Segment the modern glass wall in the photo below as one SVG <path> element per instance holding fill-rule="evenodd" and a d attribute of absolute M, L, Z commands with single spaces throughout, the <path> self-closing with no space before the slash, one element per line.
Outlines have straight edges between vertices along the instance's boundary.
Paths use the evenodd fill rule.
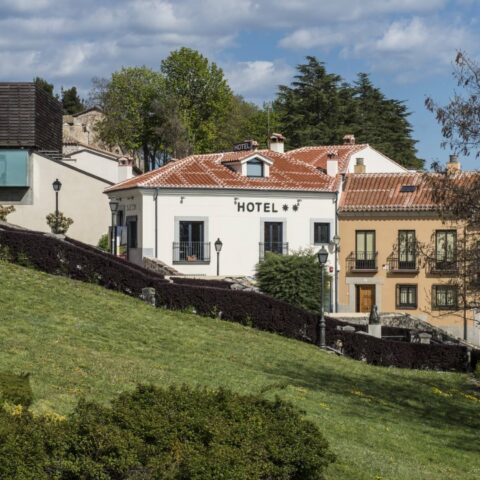
<path fill-rule="evenodd" d="M 29 187 L 28 178 L 28 166 L 29 154 L 27 150 L 0 150 L 0 187 Z"/>

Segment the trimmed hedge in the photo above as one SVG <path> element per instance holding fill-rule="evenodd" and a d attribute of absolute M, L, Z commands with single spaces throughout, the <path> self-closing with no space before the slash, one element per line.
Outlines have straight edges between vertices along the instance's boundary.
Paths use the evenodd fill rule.
<path fill-rule="evenodd" d="M 66 275 L 74 279 L 95 283 L 136 297 L 140 297 L 143 287 L 154 287 L 157 295 L 157 306 L 173 309 L 192 310 L 199 314 L 221 318 L 310 343 L 319 344 L 319 315 L 302 309 L 263 294 L 228 289 L 223 286 L 200 286 L 198 280 L 194 286 L 188 280 L 170 283 L 160 275 L 73 240 L 62 241 L 51 236 L 0 227 L 0 257 L 5 254 L 5 246 L 11 261 L 32 266 L 48 273 Z M 337 339 L 342 341 L 345 354 L 356 359 L 361 359 L 373 364 L 406 368 L 422 368 L 465 371 L 467 367 L 467 348 L 463 346 L 421 345 L 377 339 L 357 334 L 353 335 L 337 329 L 348 324 L 328 317 L 326 323 L 326 336 L 329 347 L 338 348 Z M 366 331 L 367 327 L 355 325 L 356 330 Z M 397 332 L 395 327 L 383 327 L 390 332 Z M 478 353 L 471 358 L 478 358 Z"/>
<path fill-rule="evenodd" d="M 234 283 L 223 280 L 214 280 L 183 277 L 170 277 L 170 280 L 177 284 L 197 286 L 227 289 L 231 289 L 232 284 Z"/>
<path fill-rule="evenodd" d="M 98 251 L 92 247 L 70 243 L 51 236 L 17 230 L 8 230 L 0 227 L 0 257 L 11 261 L 38 269 L 47 273 L 67 276 L 73 279 L 94 283 L 135 296 L 140 296 L 143 288 L 156 286 L 157 289 L 161 283 L 168 283 L 162 276 L 136 266 L 105 253 Z"/>
<path fill-rule="evenodd" d="M 326 468 L 335 459 L 317 426 L 302 417 L 301 412 L 290 404 L 279 400 L 268 401 L 257 396 L 244 396 L 223 390 L 217 391 L 179 387 L 161 389 L 150 386 L 139 386 L 134 392 L 123 394 L 107 406 L 82 401 L 64 421 L 56 421 L 41 417 L 35 418 L 27 411 L 10 414 L 0 408 L 0 478 L 26 480 L 69 479 L 127 480 L 182 479 L 286 479 L 323 480 Z"/>
<path fill-rule="evenodd" d="M 429 345 L 414 343 L 408 343 L 389 340 L 383 340 L 366 334 L 337 331 L 327 338 L 329 345 L 336 345 L 338 340 L 342 341 L 344 354 L 355 359 L 365 361 L 370 364 L 384 366 L 393 366 L 403 368 L 466 371 L 470 368 L 468 362 L 467 350 L 464 346 L 450 345 Z"/>

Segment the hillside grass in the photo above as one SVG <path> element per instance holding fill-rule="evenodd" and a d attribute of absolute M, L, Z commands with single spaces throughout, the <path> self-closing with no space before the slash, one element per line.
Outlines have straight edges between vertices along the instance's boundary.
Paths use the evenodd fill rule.
<path fill-rule="evenodd" d="M 226 387 L 239 393 L 259 393 L 268 398 L 278 397 L 292 402 L 320 427 L 339 459 L 328 471 L 328 479 L 376 480 L 399 479 L 480 479 L 480 390 L 467 374 L 418 371 L 376 367 L 323 352 L 314 346 L 227 322 L 186 313 L 156 309 L 139 301 L 94 285 L 85 284 L 0 262 L 0 373 L 29 373 L 34 399 L 31 409 L 36 413 L 54 412 L 64 415 L 70 412 L 80 397 L 106 402 L 122 391 L 133 389 L 136 383 L 205 385 L 211 388 Z"/>

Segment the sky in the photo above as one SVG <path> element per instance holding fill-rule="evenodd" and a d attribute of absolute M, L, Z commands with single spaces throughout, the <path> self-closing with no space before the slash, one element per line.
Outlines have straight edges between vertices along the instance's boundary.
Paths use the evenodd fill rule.
<path fill-rule="evenodd" d="M 461 50 L 478 59 L 480 55 L 480 0 L 178 0 L 0 0 L 0 81 L 30 81 L 37 75 L 55 84 L 57 91 L 76 85 L 83 98 L 88 95 L 93 77 L 108 77 L 123 66 L 146 65 L 156 70 L 169 52 L 183 46 L 194 48 L 222 67 L 233 90 L 259 105 L 273 99 L 278 85 L 291 83 L 296 68 L 309 54 L 324 62 L 328 71 L 339 74 L 347 81 L 352 82 L 359 71 L 369 73 L 373 82 L 389 97 L 405 101 L 410 111 L 419 157 L 425 159 L 427 167 L 433 161 L 445 162 L 450 152 L 441 148 L 441 131 L 433 116 L 423 104 L 427 95 L 443 105 L 454 93 L 456 85 L 452 76 L 453 62 L 457 50 Z M 464 169 L 480 168 L 480 159 L 460 158 Z"/>

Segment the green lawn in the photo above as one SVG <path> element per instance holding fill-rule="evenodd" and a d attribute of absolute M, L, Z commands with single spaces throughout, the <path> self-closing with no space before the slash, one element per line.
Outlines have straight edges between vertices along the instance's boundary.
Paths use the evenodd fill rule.
<path fill-rule="evenodd" d="M 480 390 L 467 375 L 405 370 L 375 367 L 322 352 L 316 347 L 231 323 L 193 315 L 152 308 L 135 299 L 98 287 L 48 275 L 13 265 L 0 263 L 0 371 L 11 373 L 30 372 L 35 401 L 31 409 L 36 413 L 46 412 L 69 413 L 80 396 L 106 402 L 118 393 L 133 388 L 137 382 L 151 382 L 158 385 L 177 383 L 215 387 L 223 386 L 242 393 L 261 393 L 269 399 L 277 395 L 292 402 L 306 412 L 306 416 L 318 424 L 339 458 L 328 472 L 328 479 L 408 479 L 480 479 Z"/>

